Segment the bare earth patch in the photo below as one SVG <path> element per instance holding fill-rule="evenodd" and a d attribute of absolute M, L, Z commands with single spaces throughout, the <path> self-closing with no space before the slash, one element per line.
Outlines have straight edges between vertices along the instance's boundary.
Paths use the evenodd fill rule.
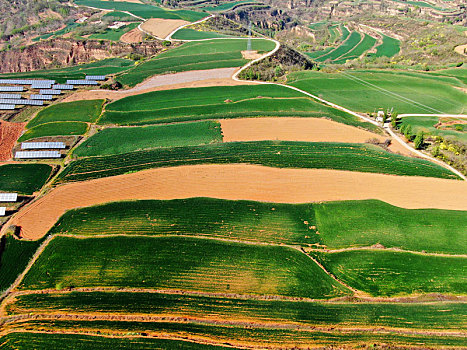
<path fill-rule="evenodd" d="M 10 159 L 12 156 L 12 150 L 17 140 L 21 135 L 25 127 L 26 123 L 12 123 L 1 120 L 0 123 L 0 161 L 4 161 Z"/>
<path fill-rule="evenodd" d="M 148 79 L 131 89 L 118 91 L 102 90 L 96 90 L 80 91 L 73 94 L 62 101 L 67 102 L 82 100 L 105 99 L 116 100 L 126 97 L 153 91 L 170 90 L 175 89 L 195 87 L 224 86 L 245 85 L 255 83 L 243 82 L 238 82 L 231 79 L 231 77 L 237 68 L 222 68 L 218 69 L 181 72 L 173 74 L 157 75 Z"/>
<path fill-rule="evenodd" d="M 260 54 L 256 51 L 248 51 L 244 50 L 246 51 L 241 51 L 242 56 L 244 59 L 253 60 L 262 57 L 262 54 Z"/>
<path fill-rule="evenodd" d="M 467 48 L 467 44 L 463 45 L 462 45 L 455 47 L 454 51 L 462 55 L 467 56 L 466 52 Z"/>
<path fill-rule="evenodd" d="M 8 224 L 4 225 L 3 231 L 10 225 L 21 226 L 21 236 L 28 239 L 37 239 L 43 236 L 67 210 L 115 201 L 153 199 L 171 199 L 197 197 L 208 197 L 235 200 L 248 200 L 287 203 L 297 203 L 346 200 L 378 199 L 400 207 L 409 208 L 430 208 L 467 210 L 467 202 L 464 197 L 467 192 L 467 182 L 463 181 L 411 176 L 399 176 L 321 169 L 280 169 L 254 165 L 232 164 L 228 165 L 199 165 L 152 169 L 134 173 L 62 185 L 54 189 L 46 195 L 22 209 Z"/>
<path fill-rule="evenodd" d="M 121 42 L 132 44 L 130 43 L 139 43 L 143 40 L 143 36 L 141 31 L 137 28 L 135 28 L 130 31 L 122 35 L 120 39 Z"/>
<path fill-rule="evenodd" d="M 382 142 L 386 139 L 385 137 L 371 132 L 322 118 L 280 117 L 282 118 L 258 118 L 230 119 L 220 120 L 225 142 L 248 141 L 274 140 L 293 141 L 320 142 L 340 142 L 363 143 L 370 139 L 375 138 Z"/>
<path fill-rule="evenodd" d="M 176 29 L 180 26 L 191 23 L 183 20 L 167 19 L 151 18 L 142 24 L 141 27 L 143 30 L 159 38 L 165 38 Z"/>

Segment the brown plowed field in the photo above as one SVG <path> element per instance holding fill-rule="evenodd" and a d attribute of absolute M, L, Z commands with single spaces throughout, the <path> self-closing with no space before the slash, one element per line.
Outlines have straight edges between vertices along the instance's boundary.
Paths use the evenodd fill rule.
<path fill-rule="evenodd" d="M 10 159 L 12 156 L 12 150 L 17 140 L 20 136 L 25 127 L 26 123 L 12 123 L 1 120 L 0 123 L 0 161 L 4 161 Z"/>
<path fill-rule="evenodd" d="M 122 42 L 131 44 L 132 43 L 139 43 L 141 42 L 143 38 L 142 33 L 138 28 L 135 28 L 130 31 L 124 34 L 120 37 L 120 41 Z"/>
<path fill-rule="evenodd" d="M 190 23 L 190 22 L 182 20 L 169 19 L 151 18 L 142 24 L 141 27 L 143 30 L 159 38 L 165 38 L 176 29 L 181 26 Z"/>
<path fill-rule="evenodd" d="M 433 208 L 467 210 L 467 202 L 464 197 L 467 192 L 467 182 L 463 181 L 411 176 L 404 177 L 378 174 L 320 169 L 280 169 L 254 165 L 232 164 L 228 165 L 199 165 L 152 169 L 134 173 L 59 186 L 43 197 L 29 205 L 19 212 L 10 223 L 22 227 L 21 236 L 30 239 L 42 238 L 65 211 L 79 207 L 84 207 L 114 201 L 145 199 L 169 199 L 199 197 L 208 197 L 235 200 L 249 200 L 288 203 L 298 203 L 324 201 L 378 199 L 400 207 L 409 208 Z"/>

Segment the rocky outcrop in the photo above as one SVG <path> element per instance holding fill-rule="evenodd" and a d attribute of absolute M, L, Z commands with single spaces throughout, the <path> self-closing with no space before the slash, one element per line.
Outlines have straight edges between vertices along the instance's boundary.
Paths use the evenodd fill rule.
<path fill-rule="evenodd" d="M 137 44 L 113 43 L 107 41 L 89 40 L 78 41 L 70 39 L 55 39 L 47 41 L 42 41 L 36 44 L 31 45 L 23 49 L 16 49 L 0 52 L 0 73 L 5 73 L 24 72 L 36 70 L 66 67 L 97 60 L 119 56 L 124 56 L 132 53 L 147 56 L 153 55 L 160 51 L 162 47 L 160 42 L 154 41 Z"/>

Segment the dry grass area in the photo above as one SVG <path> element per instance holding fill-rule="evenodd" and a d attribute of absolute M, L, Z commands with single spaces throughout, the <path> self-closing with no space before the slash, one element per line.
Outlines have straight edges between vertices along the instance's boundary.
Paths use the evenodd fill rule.
<path fill-rule="evenodd" d="M 153 91 L 169 90 L 173 89 L 218 86 L 229 86 L 255 84 L 251 82 L 239 82 L 235 81 L 230 78 L 234 73 L 237 68 L 222 68 L 218 69 L 181 72 L 173 74 L 157 75 L 148 79 L 131 89 L 118 91 L 102 90 L 95 90 L 79 91 L 65 98 L 62 102 L 68 102 L 82 100 L 107 99 L 114 101 L 125 97 Z"/>
<path fill-rule="evenodd" d="M 462 45 L 455 47 L 455 52 L 456 52 L 462 55 L 467 56 L 466 51 L 467 53 L 467 44 L 463 45 Z"/>
<path fill-rule="evenodd" d="M 165 38 L 176 29 L 180 26 L 191 23 L 183 20 L 167 19 L 151 18 L 142 24 L 141 27 L 143 30 L 159 38 Z"/>
<path fill-rule="evenodd" d="M 122 35 L 120 39 L 121 42 L 132 44 L 130 43 L 138 43 L 142 42 L 143 38 L 142 32 L 137 28 L 135 28 L 130 31 Z"/>
<path fill-rule="evenodd" d="M 25 127 L 26 123 L 12 123 L 1 120 L 0 123 L 0 161 L 4 161 L 10 159 L 12 156 L 12 150 L 16 143 L 16 142 L 21 135 Z"/>
<path fill-rule="evenodd" d="M 71 209 L 115 201 L 153 199 L 169 199 L 199 197 L 208 197 L 235 200 L 248 200 L 287 203 L 295 203 L 348 200 L 378 199 L 400 207 L 409 208 L 430 208 L 467 210 L 467 202 L 464 197 L 467 192 L 467 182 L 463 181 L 411 176 L 399 176 L 321 169 L 282 169 L 253 165 L 231 164 L 229 165 L 198 165 L 151 169 L 139 172 L 82 182 L 66 184 L 58 187 L 21 210 L 3 229 L 4 230 L 11 224 L 21 226 L 21 235 L 28 239 L 37 239 L 45 235 L 63 213 Z"/>

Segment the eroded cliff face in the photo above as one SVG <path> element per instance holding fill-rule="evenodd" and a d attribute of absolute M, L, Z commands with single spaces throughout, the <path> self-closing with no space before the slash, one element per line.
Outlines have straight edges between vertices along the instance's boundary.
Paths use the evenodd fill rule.
<path fill-rule="evenodd" d="M 106 41 L 90 40 L 82 41 L 78 41 L 70 39 L 53 39 L 53 40 L 41 42 L 31 45 L 23 49 L 17 49 L 0 52 L 0 73 L 6 73 L 23 72 L 35 70 L 65 67 L 97 60 L 119 56 L 123 56 L 132 53 L 150 56 L 155 54 L 160 51 L 162 47 L 160 43 L 155 41 L 138 44 L 113 43 Z"/>

